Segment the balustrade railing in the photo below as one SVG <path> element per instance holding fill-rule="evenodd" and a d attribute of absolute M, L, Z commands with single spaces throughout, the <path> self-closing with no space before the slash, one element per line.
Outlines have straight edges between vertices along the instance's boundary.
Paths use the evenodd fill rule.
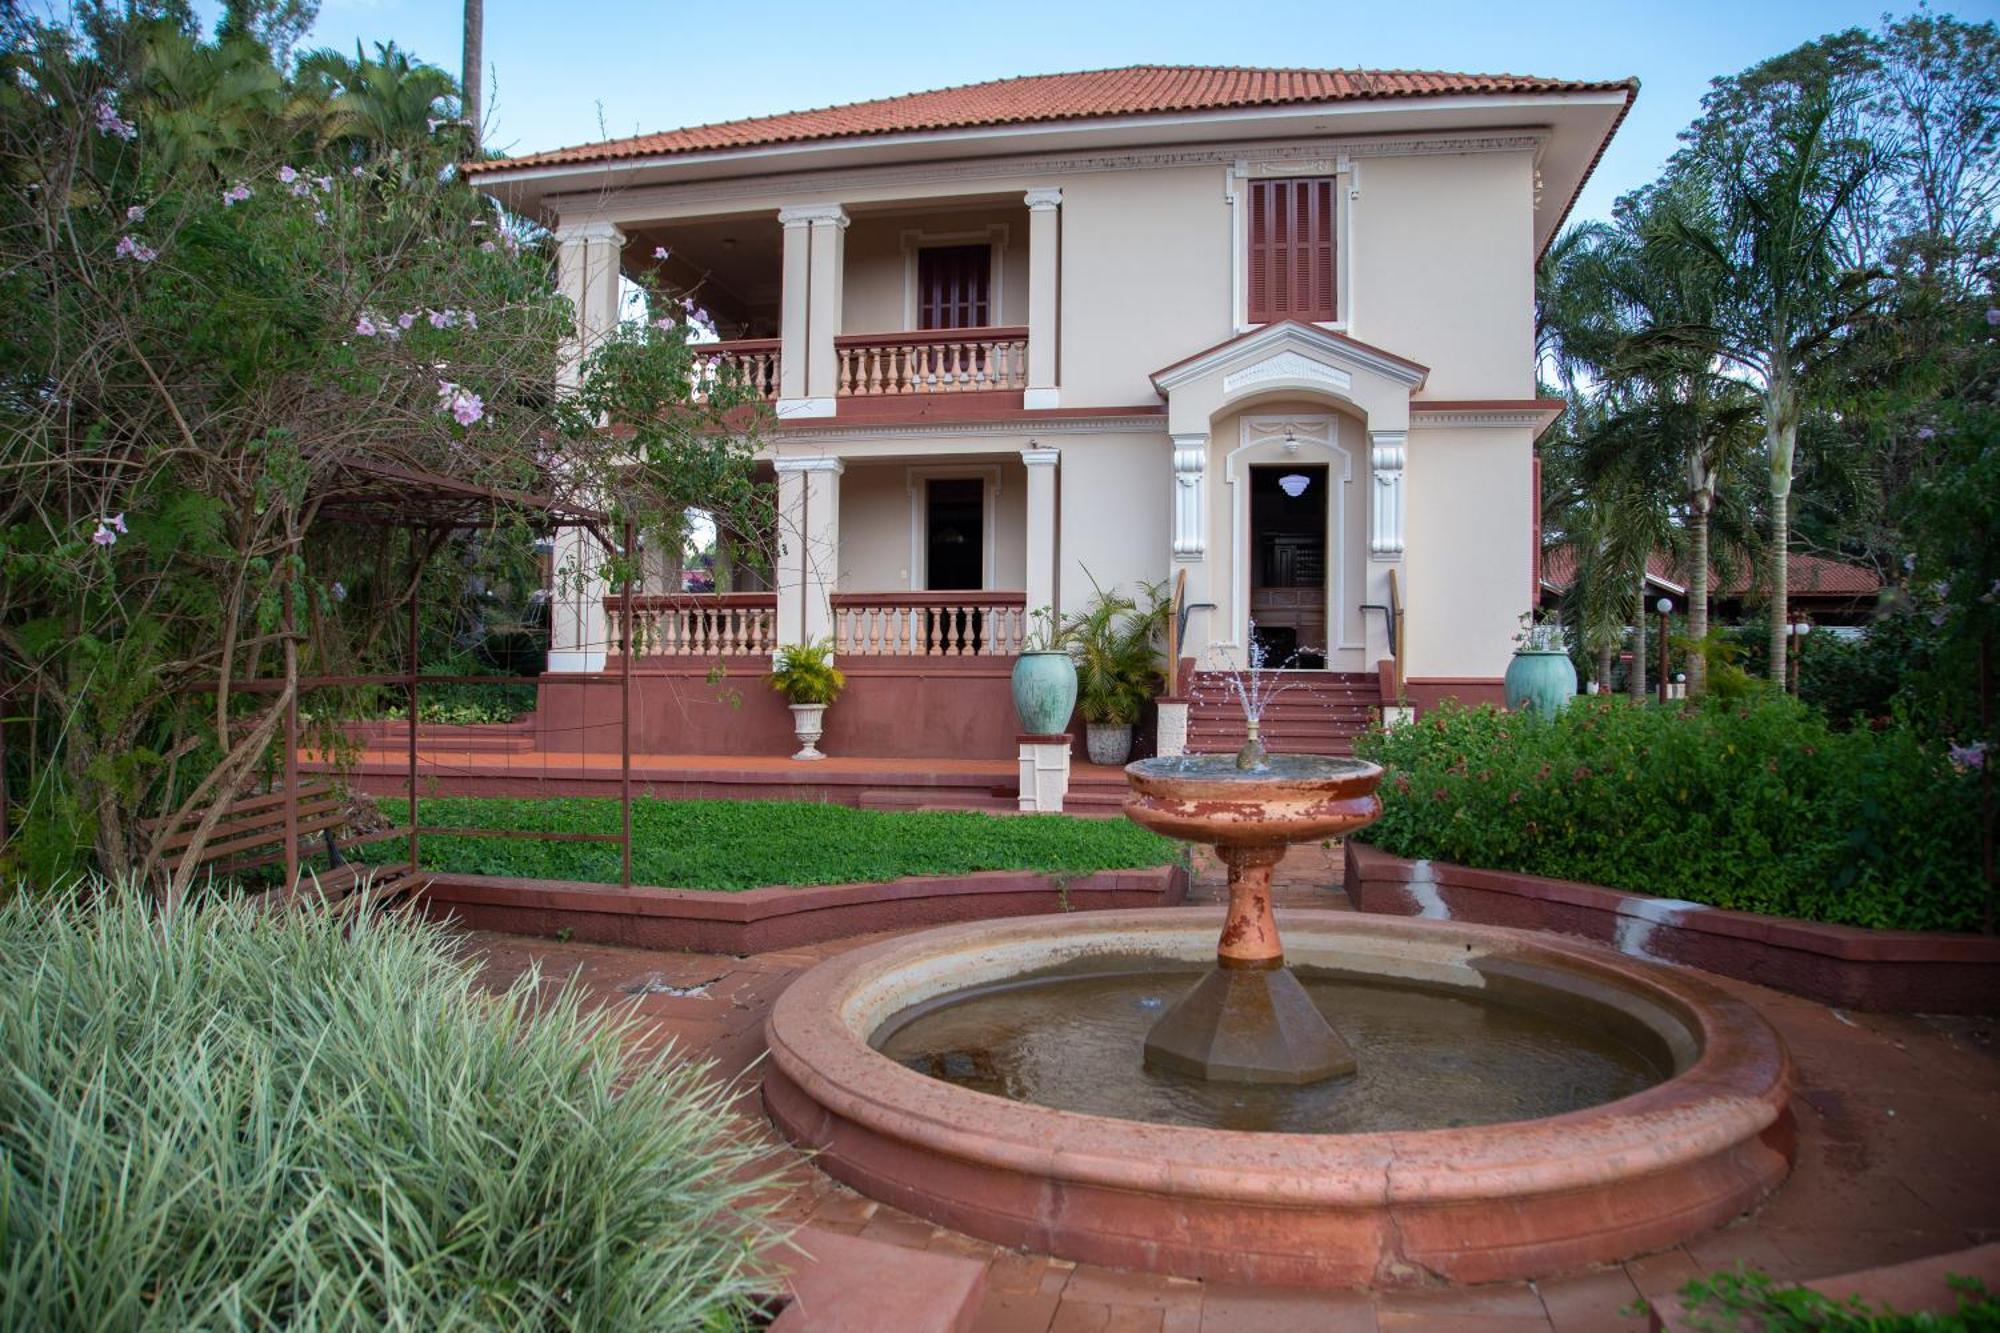
<path fill-rule="evenodd" d="M 779 395 L 781 342 L 777 339 L 747 339 L 712 343 L 691 344 L 696 398 L 705 400 L 726 376 L 733 376 L 756 396 L 771 401 Z"/>
<path fill-rule="evenodd" d="M 834 339 L 838 363 L 836 396 L 859 397 L 1022 389 L 1027 384 L 1027 329 L 1023 327 L 997 327 L 908 333 L 844 335 Z"/>
<path fill-rule="evenodd" d="M 741 593 L 737 594 L 647 594 L 633 596 L 633 643 L 636 656 L 694 657 L 769 654 L 777 648 L 775 593 Z M 620 600 L 613 596 L 605 599 L 614 644 L 623 641 Z"/>
<path fill-rule="evenodd" d="M 901 592 L 836 594 L 832 599 L 834 615 L 834 647 L 836 656 L 995 657 L 1018 655 L 1027 631 L 1026 593 L 997 591 L 959 592 Z"/>

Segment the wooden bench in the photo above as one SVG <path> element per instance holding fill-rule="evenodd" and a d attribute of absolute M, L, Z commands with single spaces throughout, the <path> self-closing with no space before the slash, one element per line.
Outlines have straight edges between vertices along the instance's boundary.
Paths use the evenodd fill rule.
<path fill-rule="evenodd" d="M 430 879 L 408 863 L 358 864 L 346 861 L 334 832 L 349 823 L 344 801 L 332 783 L 317 781 L 300 784 L 295 790 L 242 794 L 229 799 L 197 857 L 197 866 L 221 876 L 286 862 L 287 805 L 291 803 L 300 872 L 297 881 L 252 896 L 259 905 L 277 907 L 314 903 L 337 904 L 354 896 L 365 884 L 369 903 L 386 906 L 403 900 Z M 170 881 L 208 811 L 198 810 L 180 818 L 168 817 L 141 822 L 140 828 L 152 837 L 162 831 L 160 880 Z M 409 836 L 408 828 L 393 828 L 344 840 L 347 848 Z M 322 869 L 308 867 L 314 837 L 323 841 L 327 865 Z"/>

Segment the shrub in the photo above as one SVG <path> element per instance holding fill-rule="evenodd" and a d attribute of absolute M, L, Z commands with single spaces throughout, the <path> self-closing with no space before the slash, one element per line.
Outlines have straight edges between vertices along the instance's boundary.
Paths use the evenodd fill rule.
<path fill-rule="evenodd" d="M 1947 1279 L 1956 1296 L 1956 1309 L 1948 1313 L 1901 1314 L 1888 1307 L 1873 1306 L 1856 1296 L 1840 1301 L 1804 1287 L 1779 1285 L 1761 1271 L 1748 1270 L 1691 1281 L 1680 1291 L 1695 1327 L 1726 1333 L 1735 1330 L 1762 1333 L 1993 1333 L 2000 1328 L 2000 1304 L 1979 1280 L 1952 1276 Z"/>
<path fill-rule="evenodd" d="M 1784 697 L 1763 697 L 1730 709 L 1717 702 L 1680 711 L 1581 697 L 1555 719 L 1446 706 L 1416 724 L 1363 738 L 1357 750 L 1385 765 L 1384 816 L 1365 838 L 1393 854 L 1572 879 L 1735 909 L 1871 927 L 1976 930 L 1982 913 L 1974 784 L 1937 747 L 1905 729 L 1834 731 L 1818 713 Z"/>
<path fill-rule="evenodd" d="M 0 1122 L 8 1126 L 0 1193 L 0 1327 L 27 1329 L 183 1328 L 476 1329 L 730 1328 L 745 1324 L 759 1223 L 754 1147 L 737 1134 L 727 1089 L 671 1055 L 635 1056 L 620 1043 L 624 1023 L 583 1012 L 574 994 L 543 994 L 532 976 L 501 996 L 486 995 L 438 928 L 400 918 L 259 915 L 226 905 L 166 922 L 137 897 L 105 886 L 100 906 L 16 901 L 0 911 Z"/>

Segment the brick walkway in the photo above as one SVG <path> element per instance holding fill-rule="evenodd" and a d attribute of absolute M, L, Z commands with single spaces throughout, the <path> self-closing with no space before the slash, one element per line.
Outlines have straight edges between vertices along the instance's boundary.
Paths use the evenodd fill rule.
<path fill-rule="evenodd" d="M 1991 1021 L 1848 1014 L 1745 983 L 1713 979 L 1756 1005 L 1786 1038 L 1799 1070 L 1799 1161 L 1791 1180 L 1760 1212 L 1687 1245 L 1601 1270 L 1538 1282 L 1378 1294 L 1275 1291 L 1148 1276 L 1001 1249 L 874 1203 L 816 1172 L 785 1149 L 791 1190 L 779 1208 L 782 1218 L 906 1246 L 973 1256 L 989 1262 L 988 1293 L 976 1330 L 1057 1333 L 1375 1330 L 1576 1331 L 1645 1329 L 1644 1319 L 1620 1313 L 1640 1295 L 1663 1295 L 1693 1276 L 1746 1262 L 1787 1280 L 1819 1277 L 2000 1240 L 2000 1047 Z M 474 933 L 466 937 L 492 984 L 505 985 L 537 961 L 548 985 L 573 978 L 608 1004 L 623 1004 L 657 1024 L 648 1041 L 674 1040 L 716 1061 L 719 1076 L 740 1076 L 763 1053 L 762 1024 L 773 1000 L 800 970 L 879 935 L 745 958 L 674 954 Z M 1280 870 L 1278 905 L 1344 907 L 1335 855 L 1310 846 L 1296 850 Z M 1217 898 L 1219 875 L 1200 865 L 1195 900 Z M 746 1110 L 755 1113 L 754 1079 L 745 1083 Z M 678 996 L 659 987 L 697 990 Z"/>

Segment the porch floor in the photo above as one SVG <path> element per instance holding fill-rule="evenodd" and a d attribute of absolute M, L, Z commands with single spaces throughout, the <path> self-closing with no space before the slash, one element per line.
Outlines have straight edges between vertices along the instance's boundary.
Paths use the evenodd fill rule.
<path fill-rule="evenodd" d="M 833 755 L 818 761 L 796 761 L 785 755 L 633 754 L 632 777 L 634 794 L 673 798 L 813 800 L 872 808 L 908 809 L 931 808 L 1014 810 L 1018 793 L 1018 768 L 1015 760 L 951 758 L 882 758 Z M 420 744 L 417 757 L 420 794 L 446 796 L 617 796 L 620 788 L 620 755 L 582 751 L 426 747 Z M 340 775 L 361 793 L 379 796 L 403 795 L 408 762 L 405 749 L 368 749 L 344 768 L 319 751 L 301 752 L 301 772 Z M 1074 764 L 1067 811 L 1112 814 L 1121 808 L 1127 784 L 1120 768 L 1080 762 Z"/>

